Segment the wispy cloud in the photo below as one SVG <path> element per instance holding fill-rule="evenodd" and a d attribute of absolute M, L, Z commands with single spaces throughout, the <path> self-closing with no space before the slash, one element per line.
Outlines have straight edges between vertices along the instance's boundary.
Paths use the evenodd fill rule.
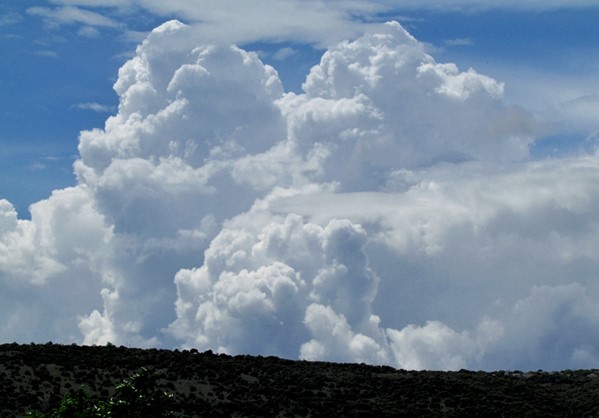
<path fill-rule="evenodd" d="M 99 7 L 103 8 L 108 7 L 114 7 L 125 6 L 131 3 L 131 0 L 47 0 L 51 3 L 54 4 L 72 6 L 95 7 Z"/>
<path fill-rule="evenodd" d="M 428 10 L 461 11 L 474 12 L 484 10 L 502 9 L 505 10 L 526 10 L 530 11 L 537 10 L 554 10 L 564 8 L 586 8 L 599 6 L 599 0 L 529 0 L 525 1 L 513 0 L 454 0 L 450 2 L 443 0 L 421 0 L 416 2 L 409 0 L 380 0 L 380 2 L 394 8 L 402 10 Z"/>
<path fill-rule="evenodd" d="M 34 52 L 35 55 L 43 57 L 56 58 L 58 57 L 58 53 L 54 51 L 50 50 L 39 50 Z"/>
<path fill-rule="evenodd" d="M 293 48 L 289 47 L 285 47 L 276 51 L 273 55 L 273 59 L 277 60 L 282 61 L 292 56 L 297 54 L 297 50 Z"/>
<path fill-rule="evenodd" d="M 13 11 L 3 12 L 0 11 L 0 27 L 2 26 L 6 26 L 15 24 L 20 22 L 24 19 L 23 18 L 20 14 Z"/>
<path fill-rule="evenodd" d="M 23 36 L 15 34 L 0 34 L 0 40 L 24 40 L 25 38 Z"/>
<path fill-rule="evenodd" d="M 96 102 L 90 102 L 86 103 L 82 103 L 78 104 L 72 106 L 72 108 L 80 109 L 81 110 L 91 110 L 95 112 L 102 113 L 108 113 L 113 112 L 116 110 L 114 106 L 100 104 Z"/>
<path fill-rule="evenodd" d="M 444 43 L 446 46 L 472 46 L 476 43 L 469 38 L 455 38 L 457 39 L 453 39 L 445 40 Z"/>
<path fill-rule="evenodd" d="M 121 26 L 121 24 L 114 20 L 102 14 L 83 9 L 76 7 L 69 6 L 57 8 L 33 7 L 27 9 L 28 14 L 41 17 L 50 25 L 55 26 L 65 24 L 81 24 L 93 27 L 105 27 L 116 28 Z"/>
<path fill-rule="evenodd" d="M 176 17 L 195 27 L 199 37 L 208 41 L 232 42 L 240 44 L 264 40 L 292 40 L 310 43 L 325 47 L 340 40 L 357 36 L 374 23 L 398 15 L 400 21 L 405 22 L 421 19 L 417 17 L 405 17 L 403 13 L 421 10 L 462 11 L 473 13 L 497 9 L 518 11 L 529 10 L 553 10 L 564 8 L 599 7 L 599 0 L 552 0 L 544 1 L 532 0 L 524 2 L 513 0 L 458 0 L 450 2 L 439 0 L 424 0 L 416 2 L 405 0 L 360 0 L 331 2 L 323 0 L 264 0 L 252 3 L 250 8 L 245 0 L 191 0 L 183 1 L 146 0 L 142 2 L 131 0 L 48 0 L 54 7 L 33 7 L 28 9 L 28 13 L 41 16 L 51 25 L 77 23 L 92 27 L 118 27 L 127 30 L 123 17 L 142 11 L 158 17 L 169 18 Z M 466 38 L 449 41 L 448 46 L 468 46 Z M 87 29 L 80 34 L 84 36 L 93 33 Z"/>
<path fill-rule="evenodd" d="M 100 32 L 98 30 L 91 26 L 83 26 L 77 32 L 80 36 L 90 38 L 96 38 L 100 36 Z"/>

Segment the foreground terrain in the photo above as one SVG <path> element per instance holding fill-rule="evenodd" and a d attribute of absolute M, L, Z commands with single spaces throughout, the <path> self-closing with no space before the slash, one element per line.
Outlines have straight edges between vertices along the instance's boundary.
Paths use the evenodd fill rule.
<path fill-rule="evenodd" d="M 285 360 L 273 357 L 216 355 L 211 352 L 125 348 L 127 347 L 59 345 L 49 343 L 42 345 L 0 344 L 0 417 L 24 416 L 28 411 L 47 411 L 56 406 L 71 392 L 83 387 L 92 399 L 105 400 L 114 394 L 116 386 L 125 379 L 143 368 L 157 372 L 156 385 L 159 390 L 173 395 L 175 416 L 288 416 L 293 417 L 328 416 L 461 417 L 599 417 L 599 371 L 589 370 L 554 372 L 473 372 L 464 370 L 457 372 L 418 372 L 393 369 L 389 367 Z"/>

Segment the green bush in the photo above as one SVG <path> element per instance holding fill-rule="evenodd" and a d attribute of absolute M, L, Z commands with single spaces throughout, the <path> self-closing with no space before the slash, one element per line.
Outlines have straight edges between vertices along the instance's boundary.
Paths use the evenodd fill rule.
<path fill-rule="evenodd" d="M 57 408 L 47 414 L 32 412 L 27 414 L 27 418 L 151 418 L 172 417 L 172 395 L 162 391 L 156 386 L 157 373 L 143 368 L 117 386 L 114 395 L 107 401 L 92 401 L 83 388 L 70 392 Z"/>

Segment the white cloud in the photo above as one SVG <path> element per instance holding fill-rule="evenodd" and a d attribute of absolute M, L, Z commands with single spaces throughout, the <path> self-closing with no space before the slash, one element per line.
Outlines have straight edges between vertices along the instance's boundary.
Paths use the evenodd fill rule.
<path fill-rule="evenodd" d="M 27 8 L 27 14 L 43 17 L 49 25 L 70 24 L 83 24 L 90 27 L 108 27 L 115 28 L 120 26 L 120 24 L 114 20 L 99 13 L 83 9 L 76 7 L 69 6 L 58 8 L 34 7 Z"/>
<path fill-rule="evenodd" d="M 374 338 L 370 336 L 353 332 L 345 317 L 337 313 L 330 307 L 312 303 L 306 310 L 304 322 L 313 338 L 300 347 L 300 358 L 308 360 L 327 360 L 341 362 L 363 362 L 371 364 L 390 364 L 387 348 Z M 375 329 L 378 324 L 378 318 L 372 317 L 371 322 Z M 381 333 L 378 339 L 384 341 Z"/>
<path fill-rule="evenodd" d="M 150 346 L 182 345 L 228 352 L 274 354 L 286 357 L 381 363 L 410 368 L 582 367 L 599 357 L 589 330 L 596 327 L 599 308 L 595 305 L 599 247 L 599 165 L 595 154 L 533 162 L 527 156 L 538 126 L 526 111 L 505 105 L 502 84 L 473 70 L 461 71 L 453 64 L 437 63 L 412 36 L 396 23 L 381 25 L 358 38 L 332 46 L 308 75 L 301 94 L 284 93 L 276 69 L 263 64 L 256 54 L 231 46 L 203 44 L 195 29 L 172 20 L 152 31 L 120 71 L 114 87 L 120 99 L 117 113 L 107 118 L 104 128 L 81 132 L 75 171 L 79 183 L 31 206 L 31 220 L 19 220 L 11 203 L 0 200 L 0 280 L 3 290 L 0 312 L 7 320 L 0 328 L 2 339 L 72 341 Z"/>
<path fill-rule="evenodd" d="M 475 44 L 473 40 L 469 38 L 457 38 L 455 39 L 449 39 L 444 41 L 444 44 L 448 46 L 472 46 Z"/>
<path fill-rule="evenodd" d="M 585 160 L 575 159 L 522 166 L 520 171 L 486 172 L 477 166 L 474 172 L 458 166 L 425 175 L 408 192 L 341 194 L 329 192 L 278 191 L 244 215 L 238 217 L 213 241 L 201 268 L 178 273 L 178 319 L 170 326 L 188 346 L 215 347 L 231 352 L 246 351 L 294 356 L 298 340 L 280 340 L 278 327 L 285 323 L 287 335 L 303 336 L 298 355 L 303 358 L 392 364 L 397 367 L 439 369 L 480 368 L 553 368 L 584 367 L 581 358 L 595 358 L 594 343 L 588 331 L 599 311 L 583 294 L 583 287 L 595 288 L 597 218 L 594 213 L 598 174 L 595 157 Z M 287 303 L 294 306 L 294 315 L 265 321 L 247 312 L 231 314 L 231 301 L 237 293 L 215 296 L 216 289 L 235 289 L 234 282 L 258 285 L 266 276 L 265 267 L 282 261 L 293 276 L 304 279 Z M 238 340 L 244 321 L 255 320 L 273 331 L 273 338 L 259 338 L 246 344 Z M 573 313 L 554 323 L 553 312 L 563 312 L 561 295 L 566 297 Z M 256 271 L 254 282 L 231 275 L 231 270 L 245 276 Z M 337 236 L 340 246 L 328 244 L 327 236 Z M 260 326 L 252 321 L 252 334 Z M 273 305 L 263 300 L 264 309 Z"/>
<path fill-rule="evenodd" d="M 76 324 L 76 316 L 93 306 L 98 299 L 104 264 L 111 251 L 112 229 L 105 225 L 103 217 L 94 210 L 89 194 L 85 188 L 76 187 L 54 192 L 50 199 L 38 202 L 31 206 L 32 221 L 17 220 L 13 207 L 4 201 L 2 205 L 3 220 L 0 232 L 0 280 L 2 284 L 3 294 L 1 311 L 4 318 L 10 318 L 0 329 L 2 340 L 21 341 L 80 341 L 81 337 Z"/>
<path fill-rule="evenodd" d="M 438 321 L 428 321 L 423 327 L 409 325 L 399 331 L 391 328 L 388 332 L 391 345 L 396 356 L 397 364 L 406 369 L 449 369 L 456 370 L 467 367 L 473 346 L 468 334 L 464 332 L 460 334 Z"/>
<path fill-rule="evenodd" d="M 414 1 L 362 0 L 327 2 L 323 0 L 269 0 L 252 3 L 250 7 L 246 2 L 238 0 L 214 1 L 192 0 L 180 1 L 144 0 L 140 1 L 124 0 L 47 0 L 56 7 L 50 9 L 40 8 L 53 15 L 66 15 L 65 10 L 96 14 L 112 22 L 120 16 L 137 15 L 142 11 L 166 18 L 176 17 L 195 27 L 197 36 L 207 42 L 237 43 L 241 44 L 264 40 L 282 41 L 291 40 L 315 44 L 321 47 L 327 47 L 343 39 L 352 38 L 361 33 L 384 16 L 412 11 L 455 11 L 473 13 L 499 9 L 521 12 L 584 8 L 591 9 L 599 5 L 595 0 L 511 1 L 462 0 L 449 2 L 437 0 Z M 448 45 L 472 45 L 471 40 L 467 38 L 447 40 Z M 402 21 L 413 21 L 419 18 L 402 17 Z"/>
<path fill-rule="evenodd" d="M 81 36 L 89 38 L 97 38 L 100 36 L 100 32 L 98 30 L 91 26 L 83 26 L 78 30 L 78 34 Z"/>
<path fill-rule="evenodd" d="M 269 0 L 253 3 L 250 8 L 247 3 L 238 0 L 180 1 L 168 1 L 144 0 L 140 1 L 124 0 L 48 0 L 51 4 L 59 6 L 51 8 L 35 7 L 29 9 L 29 13 L 40 15 L 55 23 L 78 22 L 93 26 L 116 26 L 112 16 L 105 13 L 115 9 L 122 15 L 138 14 L 141 9 L 154 15 L 166 18 L 176 17 L 191 24 L 194 28 L 197 38 L 212 43 L 245 43 L 254 41 L 290 39 L 325 46 L 347 37 L 356 36 L 369 23 L 360 23 L 353 18 L 357 15 L 366 17 L 388 9 L 388 7 L 378 2 L 364 1 L 340 1 L 332 3 L 320 0 L 301 1 L 295 0 Z"/>
<path fill-rule="evenodd" d="M 476 11 L 497 9 L 522 10 L 553 10 L 563 8 L 587 8 L 599 5 L 596 0 L 552 0 L 548 1 L 532 0 L 521 2 L 514 0 L 491 1 L 479 0 L 460 0 L 449 2 L 441 0 L 426 0 L 415 2 L 404 0 L 368 0 L 340 1 L 330 4 L 322 0 L 301 1 L 297 0 L 287 0 L 283 2 L 269 0 L 254 4 L 249 9 L 244 1 L 237 0 L 200 2 L 196 0 L 162 2 L 158 0 L 144 0 L 137 2 L 130 0 L 47 0 L 52 4 L 83 7 L 102 8 L 116 7 L 123 8 L 138 5 L 162 16 L 177 16 L 193 22 L 209 22 L 238 20 L 243 13 L 252 18 L 265 11 L 270 11 L 271 15 L 286 16 L 294 27 L 295 19 L 306 19 L 305 23 L 311 24 L 306 17 L 312 15 L 332 18 L 333 25 L 343 19 L 349 19 L 357 15 L 369 16 L 381 12 L 393 10 L 425 10 Z M 269 28 L 278 27 L 279 23 L 260 18 L 259 20 L 247 19 L 267 24 Z"/>
<path fill-rule="evenodd" d="M 535 124 L 531 117 L 518 108 L 505 107 L 502 102 L 503 85 L 472 70 L 461 73 L 454 64 L 440 64 L 424 52 L 422 45 L 397 24 L 390 24 L 353 42 L 345 42 L 329 49 L 324 55 L 319 65 L 312 69 L 303 87 L 306 93 L 301 95 L 288 94 L 279 102 L 289 121 L 290 139 L 298 150 L 306 153 L 313 152 L 316 147 L 323 148 L 331 156 L 324 162 L 322 179 L 328 181 L 340 181 L 343 190 L 363 190 L 381 186 L 391 171 L 403 168 L 421 167 L 441 161 L 488 160 L 510 161 L 525 158 L 535 130 Z"/>
<path fill-rule="evenodd" d="M 283 61 L 290 57 L 296 55 L 298 51 L 293 48 L 289 47 L 283 47 L 278 50 L 273 54 L 273 58 L 276 60 Z"/>
<path fill-rule="evenodd" d="M 596 7 L 599 3 L 595 0 L 574 0 L 570 1 L 566 0 L 551 0 L 547 1 L 535 0 L 529 0 L 525 2 L 514 0 L 496 0 L 492 1 L 480 0 L 460 0 L 448 2 L 443 0 L 425 0 L 417 2 L 412 2 L 408 0 L 384 0 L 380 2 L 402 10 L 423 10 L 460 11 L 465 12 L 480 11 L 498 9 L 536 11 L 552 10 L 566 8 L 581 8 Z"/>
<path fill-rule="evenodd" d="M 488 353 L 496 346 L 507 347 L 512 340 L 499 340 L 504 334 L 516 339 L 512 329 L 523 317 L 505 322 L 500 314 L 489 320 L 483 318 L 496 312 L 488 306 L 520 306 L 519 298 L 541 283 L 569 282 L 577 264 L 587 272 L 578 271 L 577 276 L 590 278 L 596 265 L 595 246 L 591 245 L 597 224 L 593 214 L 594 203 L 587 198 L 597 194 L 595 160 L 581 161 L 575 159 L 566 162 L 538 164 L 523 172 L 488 174 L 477 181 L 465 171 L 463 180 L 455 177 L 460 172 L 441 171 L 438 178 L 421 182 L 410 193 L 341 195 L 329 193 L 312 196 L 302 194 L 271 200 L 269 204 L 275 213 L 294 211 L 322 224 L 334 216 L 348 217 L 370 227 L 371 268 L 380 274 L 382 288 L 372 302 L 372 311 L 380 314 L 387 326 L 392 348 L 384 349 L 384 345 L 368 334 L 352 331 L 343 315 L 323 305 L 313 309 L 330 319 L 313 329 L 337 329 L 341 340 L 347 342 L 360 333 L 375 342 L 372 354 L 380 350 L 385 354 L 375 358 L 388 358 L 390 363 L 408 368 L 439 368 L 484 367 L 505 365 L 522 367 L 522 363 L 499 361 Z M 335 344 L 341 344 L 338 340 L 323 342 L 320 337 L 304 343 L 301 353 L 308 358 L 329 358 L 330 353 L 340 353 Z M 442 322 L 434 321 L 425 326 L 411 325 L 401 328 L 407 312 L 414 317 L 430 315 L 436 308 L 440 317 L 467 331 L 457 331 Z M 442 182 L 434 189 L 432 181 L 449 178 L 457 183 L 445 190 Z M 276 240 L 279 247 L 288 248 L 293 234 L 284 234 L 285 240 Z M 586 218 L 587 226 L 572 231 L 570 222 L 579 222 Z M 312 285 L 318 289 L 320 275 L 309 273 L 301 277 L 315 277 Z M 572 365 L 566 358 L 560 363 L 553 363 L 551 367 L 567 367 Z M 526 314 L 527 320 L 541 314 L 533 310 Z M 514 268 L 506 269 L 506 260 L 513 260 Z M 537 353 L 540 365 L 549 359 Z M 550 190 L 539 188 L 539 183 L 552 185 Z M 588 250 L 581 254 L 578 249 L 582 242 Z M 265 216 L 252 213 L 250 219 L 261 219 Z M 568 187 L 574 178 L 578 184 L 577 188 Z M 349 354 L 339 354 L 338 359 L 347 360 Z M 434 309 L 422 306 L 427 299 Z M 484 186 L 487 182 L 495 187 L 490 190 Z M 556 338 L 555 343 L 562 344 L 564 340 Z M 403 314 L 397 316 L 396 305 Z M 434 292 L 435 280 L 439 291 Z M 519 355 L 509 352 L 516 359 Z"/>
<path fill-rule="evenodd" d="M 83 110 L 91 110 L 95 112 L 102 113 L 106 113 L 113 112 L 116 110 L 114 106 L 107 105 L 103 105 L 99 103 L 95 102 L 90 102 L 86 103 L 80 103 L 72 107 Z"/>
<path fill-rule="evenodd" d="M 350 361 L 359 356 L 365 360 L 383 362 L 384 351 L 372 337 L 377 334 L 376 321 L 370 313 L 370 303 L 376 292 L 377 278 L 368 267 L 366 258 L 362 250 L 366 240 L 365 232 L 358 226 L 346 221 L 333 220 L 323 227 L 303 221 L 301 217 L 292 214 L 283 218 L 261 215 L 257 209 L 232 220 L 206 250 L 204 264 L 200 269 L 180 270 L 175 279 L 178 291 L 177 308 L 177 320 L 170 325 L 169 332 L 184 341 L 185 345 L 207 348 L 214 347 L 227 352 L 275 353 L 287 357 L 314 357 L 315 345 L 327 351 L 326 358 Z M 323 341 L 325 329 L 338 327 L 340 334 Z M 328 343 L 341 347 L 351 342 L 352 348 L 343 355 Z M 326 312 L 328 319 L 319 318 L 319 312 Z M 383 353 L 372 353 L 375 348 Z M 353 329 L 363 332 L 355 335 Z"/>
<path fill-rule="evenodd" d="M 103 8 L 111 7 L 126 6 L 132 2 L 129 0 L 47 0 L 52 4 L 64 5 L 71 6 L 96 7 Z"/>
<path fill-rule="evenodd" d="M 8 201 L 3 199 L 4 200 L 0 200 L 0 208 L 1 212 L 0 221 L 0 232 L 3 234 L 11 230 L 16 226 L 17 222 L 17 215 L 15 210 L 13 206 Z"/>
<path fill-rule="evenodd" d="M 33 7 L 28 11 L 44 17 L 46 23 L 54 26 L 66 23 L 80 24 L 79 35 L 86 37 L 99 37 L 99 27 L 105 26 L 123 30 L 122 38 L 139 42 L 147 34 L 127 28 L 128 17 L 136 17 L 145 13 L 166 18 L 177 17 L 191 26 L 189 39 L 201 39 L 206 43 L 227 44 L 231 43 L 242 44 L 264 41 L 305 43 L 324 48 L 331 46 L 344 39 L 353 38 L 378 25 L 380 20 L 390 15 L 431 10 L 467 13 L 485 12 L 491 10 L 505 10 L 515 12 L 532 12 L 565 9 L 594 9 L 599 5 L 597 1 L 580 0 L 574 1 L 557 0 L 551 1 L 497 1 L 463 0 L 450 2 L 437 0 L 414 1 L 362 0 L 329 2 L 322 0 L 266 0 L 249 4 L 239 0 L 201 0 L 172 1 L 152 0 L 135 1 L 129 0 L 48 0 L 52 7 Z M 585 91 L 576 96 L 564 95 L 571 85 L 578 84 L 588 90 L 588 86 L 595 83 L 590 75 L 583 82 L 580 75 L 552 75 L 541 69 L 502 68 L 502 63 L 497 62 L 485 65 L 498 80 L 508 81 L 507 97 L 519 105 L 540 110 L 539 118 L 551 120 L 557 111 L 564 121 L 555 131 L 565 126 L 579 134 L 584 128 L 572 129 L 580 119 L 579 115 L 562 109 L 564 102 L 581 98 L 590 92 Z M 451 47 L 474 45 L 473 39 L 468 38 L 447 39 L 444 44 Z M 295 51 L 286 45 L 272 57 L 278 60 L 286 59 Z M 594 119 L 584 118 L 585 127 L 590 124 L 595 128 Z M 590 55 L 585 51 L 577 55 Z M 401 18 L 405 21 L 414 20 L 409 18 Z M 572 61 L 571 56 L 564 61 Z M 548 125 L 547 132 L 553 128 Z"/>

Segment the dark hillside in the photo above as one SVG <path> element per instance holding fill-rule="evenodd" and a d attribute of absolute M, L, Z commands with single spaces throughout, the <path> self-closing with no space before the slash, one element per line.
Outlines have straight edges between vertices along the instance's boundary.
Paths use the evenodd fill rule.
<path fill-rule="evenodd" d="M 57 406 L 68 393 L 83 386 L 93 399 L 105 400 L 114 394 L 116 385 L 143 367 L 159 373 L 158 387 L 174 396 L 176 416 L 262 416 L 316 417 L 349 416 L 440 417 L 599 417 L 599 371 L 588 370 L 555 372 L 415 372 L 375 366 L 285 360 L 273 357 L 231 356 L 191 351 L 148 350 L 110 346 L 81 347 L 50 344 L 28 345 L 8 344 L 0 345 L 0 417 L 22 416 L 30 410 L 46 411 Z"/>

